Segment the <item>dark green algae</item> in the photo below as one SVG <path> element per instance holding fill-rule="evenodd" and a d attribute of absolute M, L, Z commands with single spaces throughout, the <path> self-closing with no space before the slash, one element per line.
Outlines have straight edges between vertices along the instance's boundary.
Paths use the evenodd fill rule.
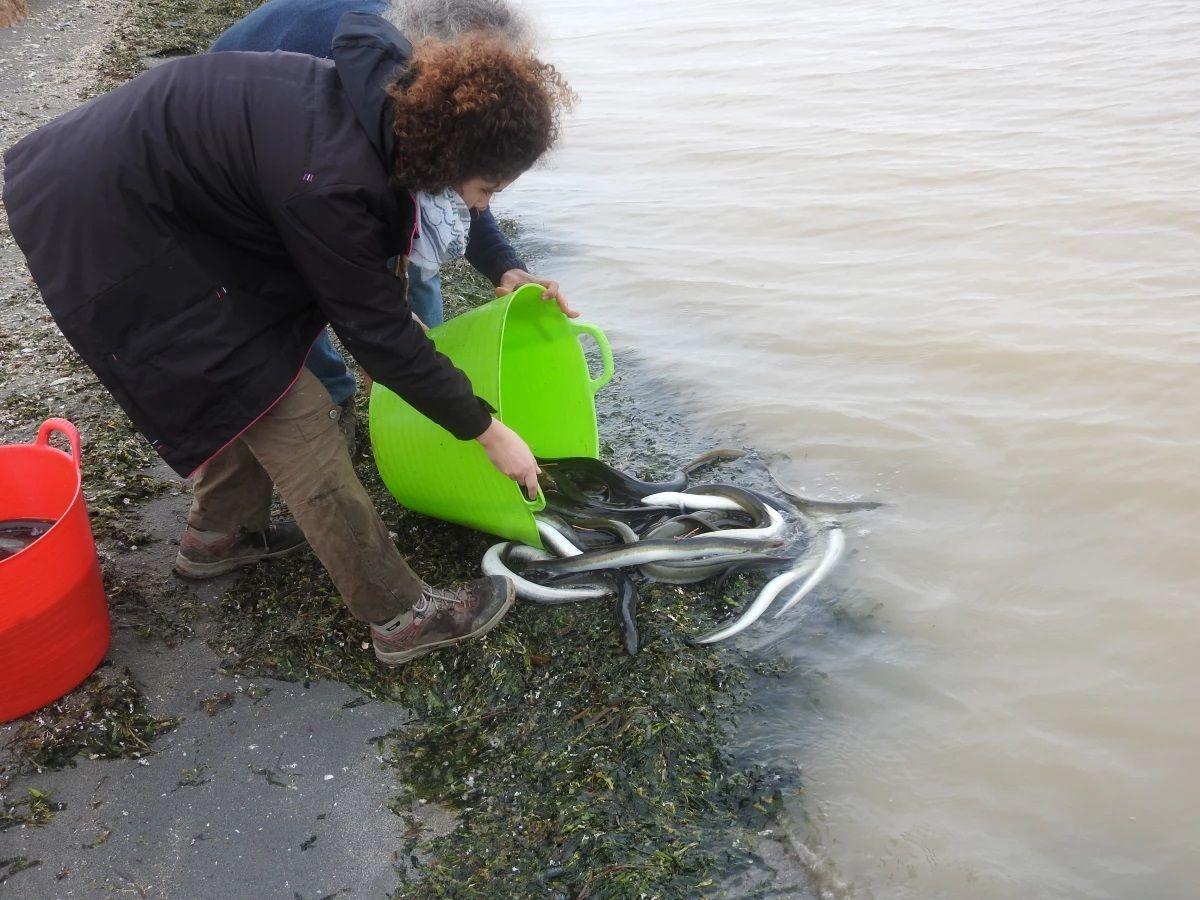
<path fill-rule="evenodd" d="M 23 826 L 38 827 L 50 821 L 54 815 L 66 807 L 53 801 L 51 795 L 36 788 L 25 788 L 25 796 L 17 798 L 0 794 L 0 832 L 16 827 Z"/>
<path fill-rule="evenodd" d="M 293 681 L 333 677 L 376 699 L 399 702 L 411 715 L 378 742 L 407 789 L 403 798 L 448 804 L 460 813 L 459 827 L 421 847 L 429 862 L 396 896 L 694 896 L 699 892 L 719 893 L 721 879 L 753 859 L 749 832 L 772 820 L 791 777 L 740 765 L 724 748 L 752 675 L 732 653 L 688 648 L 684 639 L 728 615 L 740 600 L 666 585 L 648 585 L 638 617 L 645 648 L 634 658 L 624 653 L 610 602 L 551 608 L 520 604 L 485 639 L 419 659 L 394 672 L 376 665 L 363 626 L 349 618 L 319 563 L 311 557 L 252 571 L 226 594 L 221 607 L 224 635 L 211 642 L 228 674 L 265 674 Z M 477 577 L 479 559 L 491 540 L 483 535 L 396 508 L 367 459 L 358 470 L 419 575 L 440 585 Z"/>
<path fill-rule="evenodd" d="M 75 765 L 75 758 L 80 755 L 95 759 L 138 759 L 151 753 L 151 743 L 159 736 L 177 726 L 180 718 L 154 715 L 147 708 L 144 697 L 130 670 L 106 663 L 74 690 L 56 702 L 21 720 L 4 747 L 7 753 L 0 775 L 36 773 Z"/>
<path fill-rule="evenodd" d="M 428 860 L 396 889 L 396 897 L 676 897 L 722 894 L 727 877 L 754 861 L 751 836 L 777 816 L 781 789 L 795 787 L 795 775 L 742 765 L 725 748 L 753 674 L 735 652 L 687 647 L 685 639 L 729 615 L 749 585 L 741 578 L 720 595 L 662 584 L 646 587 L 638 617 L 645 648 L 634 658 L 624 654 L 610 603 L 551 608 L 520 605 L 486 638 L 387 671 L 374 661 L 365 627 L 351 619 L 318 562 L 310 556 L 252 570 L 225 595 L 217 612 L 222 634 L 211 641 L 226 673 L 261 673 L 288 680 L 337 679 L 376 699 L 397 702 L 397 728 L 377 741 L 404 788 L 392 806 L 403 817 L 414 799 L 446 804 L 458 811 L 459 825 L 447 836 L 426 840 L 410 816 L 400 851 Z M 140 72 L 149 60 L 203 50 L 222 29 L 258 4 L 131 1 L 104 56 L 97 93 Z M 128 544 L 138 539 L 126 511 L 170 486 L 144 474 L 154 455 L 109 400 L 96 397 L 85 472 L 89 501 L 100 532 Z M 396 508 L 367 458 L 360 455 L 357 468 L 416 571 L 433 584 L 475 578 L 488 537 Z M 655 415 L 653 430 L 637 419 L 642 408 L 622 391 L 620 374 L 601 400 L 605 458 L 652 478 L 677 465 L 669 439 L 687 433 L 682 416 Z M 136 693 L 95 691 L 86 685 L 77 694 L 107 700 L 115 731 L 135 739 L 108 741 L 116 756 L 123 747 L 140 754 L 174 719 L 149 716 Z M 461 262 L 443 273 L 447 312 L 455 314 L 490 298 L 490 286 Z M 27 763 L 66 763 L 76 752 L 106 756 L 105 744 L 71 738 L 20 754 Z M 59 735 L 74 734 L 64 719 Z M 360 447 L 368 439 L 360 420 Z"/>
<path fill-rule="evenodd" d="M 755 861 L 753 834 L 778 818 L 782 791 L 799 789 L 796 774 L 742 764 L 727 751 L 728 739 L 757 672 L 728 650 L 696 650 L 685 642 L 739 608 L 757 581 L 741 576 L 720 593 L 666 585 L 645 585 L 637 619 L 644 647 L 635 658 L 625 654 L 612 604 L 605 601 L 556 608 L 519 604 L 493 632 L 479 641 L 417 660 L 394 672 L 376 665 L 363 627 L 349 618 L 318 562 L 310 556 L 282 572 L 264 566 L 241 580 L 222 601 L 225 634 L 212 644 L 222 655 L 226 671 L 300 680 L 327 677 L 349 683 L 373 698 L 400 702 L 412 716 L 378 742 L 406 789 L 393 806 L 401 814 L 416 800 L 446 804 L 460 814 L 455 831 L 424 843 L 410 830 L 407 854 L 419 845 L 427 864 L 398 888 L 396 896 L 688 897 L 723 894 L 728 877 Z M 664 476 L 703 449 L 663 391 L 656 402 L 638 395 L 619 373 L 597 402 L 604 458 L 648 477 Z M 397 507 L 367 456 L 360 455 L 357 470 L 416 573 L 433 584 L 449 584 L 479 576 L 478 562 L 494 538 Z M 455 315 L 490 299 L 492 286 L 461 262 L 442 272 L 447 312 Z M 370 443 L 362 418 L 358 445 Z"/>
<path fill-rule="evenodd" d="M 88 92 L 93 95 L 102 93 L 139 74 L 155 62 L 176 57 L 205 52 L 219 34 L 233 23 L 258 7 L 261 3 L 245 0 L 126 0 L 110 39 L 105 47 L 96 82 Z"/>
<path fill-rule="evenodd" d="M 393 806 L 402 816 L 415 800 L 446 804 L 459 812 L 459 826 L 448 835 L 426 841 L 410 826 L 405 854 L 419 848 L 424 865 L 398 888 L 396 896 L 686 897 L 723 894 L 728 877 L 755 861 L 753 834 L 777 819 L 782 790 L 798 790 L 796 774 L 742 764 L 727 751 L 730 733 L 756 675 L 734 651 L 689 648 L 685 639 L 730 616 L 757 582 L 742 576 L 720 593 L 666 585 L 646 585 L 637 618 L 645 646 L 635 658 L 625 653 L 611 602 L 552 607 L 519 604 L 487 638 L 413 661 L 395 672 L 376 665 L 365 628 L 349 618 L 319 563 L 312 556 L 248 573 L 222 600 L 223 635 L 212 642 L 229 674 L 265 674 L 294 681 L 333 677 L 376 699 L 399 702 L 409 715 L 378 742 L 406 789 Z M 359 455 L 357 470 L 417 574 L 434 584 L 450 584 L 478 576 L 478 562 L 494 538 L 398 508 L 366 455 Z M 681 415 L 674 435 L 651 434 L 643 422 L 673 419 L 632 394 L 620 374 L 599 401 L 604 456 L 613 463 L 653 478 L 676 469 L 680 453 L 695 455 Z M 461 311 L 488 299 L 491 286 L 451 266 L 442 276 L 449 309 Z M 369 443 L 364 422 L 360 419 L 360 447 Z"/>
<path fill-rule="evenodd" d="M 180 724 L 180 717 L 154 715 L 147 707 L 143 693 L 129 670 L 105 663 L 78 687 L 54 703 L 18 721 L 4 746 L 0 764 L 0 832 L 16 826 L 38 827 L 47 823 L 64 807 L 36 787 L 25 787 L 23 796 L 10 791 L 17 776 L 31 776 L 75 765 L 79 755 L 94 759 L 139 759 L 152 753 L 153 740 Z M 40 861 L 10 869 L 9 876 Z"/>

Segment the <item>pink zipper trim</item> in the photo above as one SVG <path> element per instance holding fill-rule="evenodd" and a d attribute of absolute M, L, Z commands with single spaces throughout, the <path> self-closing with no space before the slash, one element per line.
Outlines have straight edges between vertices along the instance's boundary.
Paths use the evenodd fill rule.
<path fill-rule="evenodd" d="M 210 462 L 236 441 L 274 408 L 294 386 L 306 368 L 307 354 L 306 352 L 305 361 L 287 387 L 274 401 L 232 438 L 206 459 L 185 477 L 191 479 Z M 325 330 L 324 326 L 310 344 L 310 351 Z"/>

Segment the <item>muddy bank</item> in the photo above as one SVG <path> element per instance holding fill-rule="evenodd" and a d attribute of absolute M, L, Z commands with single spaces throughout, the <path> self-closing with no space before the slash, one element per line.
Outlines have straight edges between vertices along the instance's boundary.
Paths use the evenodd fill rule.
<path fill-rule="evenodd" d="M 727 650 L 693 651 L 683 640 L 729 614 L 748 582 L 717 595 L 658 585 L 646 590 L 639 620 L 647 646 L 635 659 L 623 654 L 612 611 L 605 603 L 559 610 L 519 607 L 483 641 L 388 672 L 374 664 L 365 629 L 348 617 L 316 559 L 306 556 L 194 588 L 168 575 L 188 501 L 188 487 L 162 465 L 63 341 L 41 305 L 11 237 L 0 225 L 0 441 L 27 441 L 46 415 L 63 415 L 78 424 L 84 436 L 85 487 L 100 545 L 114 621 L 114 644 L 99 675 L 54 709 L 0 729 L 0 883 L 30 898 L 128 892 L 149 896 L 590 896 L 803 895 L 806 879 L 777 826 L 781 792 L 799 790 L 796 774 L 743 764 L 726 751 L 729 732 L 755 679 L 771 678 L 771 663 Z M 49 5 L 13 33 L 27 44 L 21 65 L 62 76 L 44 86 L 7 69 L 0 81 L 4 145 L 88 95 L 117 83 L 157 60 L 198 50 L 252 4 L 137 2 L 120 7 Z M 618 464 L 652 476 L 732 435 L 691 435 L 685 408 L 618 347 L 619 375 L 600 397 L 604 454 Z M 442 583 L 475 576 L 487 537 L 397 509 L 364 455 L 358 469 L 418 574 Z M 488 299 L 490 287 L 459 266 L 444 276 L 448 310 L 460 310 Z M 758 477 L 751 459 L 724 471 L 732 477 Z"/>

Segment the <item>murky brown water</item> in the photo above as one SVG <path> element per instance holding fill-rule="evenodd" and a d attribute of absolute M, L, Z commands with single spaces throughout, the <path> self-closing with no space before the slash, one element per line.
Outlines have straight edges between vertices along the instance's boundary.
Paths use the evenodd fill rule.
<path fill-rule="evenodd" d="M 862 627 L 802 629 L 781 646 L 807 667 L 747 731 L 766 758 L 794 759 L 803 767 L 816 851 L 861 893 L 885 897 L 1193 897 L 1200 894 L 1200 638 L 1196 541 L 1200 506 L 1200 265 L 1200 5 L 1123 0 L 1076 2 L 749 2 L 537 0 L 550 49 L 584 99 L 551 166 L 527 177 L 501 200 L 553 245 L 548 267 L 621 349 L 636 348 L 707 410 L 695 428 L 740 429 L 747 443 L 790 453 L 789 478 L 814 492 L 883 495 L 896 505 L 854 523 L 851 558 L 823 601 L 867 620 Z"/>

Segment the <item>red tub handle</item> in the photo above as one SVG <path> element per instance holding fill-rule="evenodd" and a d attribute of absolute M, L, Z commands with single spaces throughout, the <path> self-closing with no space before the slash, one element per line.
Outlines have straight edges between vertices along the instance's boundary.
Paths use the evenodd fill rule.
<path fill-rule="evenodd" d="M 39 429 L 35 444 L 42 446 L 49 446 L 50 435 L 55 432 L 61 433 L 68 439 L 71 450 L 70 454 L 76 463 L 77 467 L 81 467 L 81 442 L 79 433 L 75 426 L 68 420 L 60 418 L 51 418 L 44 421 Z"/>

